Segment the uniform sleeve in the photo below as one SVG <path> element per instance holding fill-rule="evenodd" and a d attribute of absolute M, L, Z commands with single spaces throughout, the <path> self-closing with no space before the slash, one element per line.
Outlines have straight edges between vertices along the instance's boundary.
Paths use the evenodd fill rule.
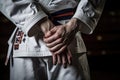
<path fill-rule="evenodd" d="M 36 2 L 36 0 L 0 0 L 0 11 L 10 20 L 18 27 L 20 28 L 27 34 L 29 31 L 33 26 L 35 24 L 39 21 L 45 17 L 47 17 L 47 16 L 41 8 L 39 3 Z"/>
<path fill-rule="evenodd" d="M 95 28 L 101 15 L 105 2 L 105 0 L 80 0 L 80 1 L 77 8 L 75 13 L 73 17 L 74 18 L 75 18 L 79 19 L 80 23 L 79 24 L 80 30 L 82 33 L 91 34 Z"/>

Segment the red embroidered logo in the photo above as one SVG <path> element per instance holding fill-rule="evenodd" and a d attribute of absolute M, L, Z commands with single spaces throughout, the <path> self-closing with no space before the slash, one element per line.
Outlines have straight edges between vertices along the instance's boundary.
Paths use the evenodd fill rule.
<path fill-rule="evenodd" d="M 14 50 L 18 50 L 19 48 L 19 44 L 21 44 L 23 35 L 24 35 L 24 32 L 20 30 L 18 30 L 16 34 L 16 36 L 14 44 Z"/>

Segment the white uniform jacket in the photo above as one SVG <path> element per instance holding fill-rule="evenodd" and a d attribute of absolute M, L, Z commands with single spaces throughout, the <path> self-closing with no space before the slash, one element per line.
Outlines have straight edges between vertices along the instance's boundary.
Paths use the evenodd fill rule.
<path fill-rule="evenodd" d="M 77 18 L 81 21 L 80 26 L 80 31 L 77 33 L 75 38 L 69 46 L 70 51 L 74 54 L 75 53 L 81 53 L 86 52 L 86 48 L 83 41 L 81 37 L 81 33 L 91 34 L 95 28 L 100 17 L 102 12 L 105 1 L 106 0 L 0 0 L 0 11 L 10 20 L 14 23 L 17 27 L 13 33 L 9 41 L 8 42 L 10 47 L 8 51 L 8 58 L 11 52 L 11 49 L 13 49 L 13 57 L 38 57 L 51 56 L 51 54 L 49 50 L 46 46 L 44 42 L 40 38 L 38 39 L 39 36 L 41 36 L 41 32 L 39 31 L 37 27 L 34 26 L 35 24 L 43 18 L 49 16 L 48 13 L 51 14 L 62 10 L 66 11 L 65 9 L 76 9 L 74 13 L 71 18 Z M 58 20 L 57 22 L 64 24 L 69 20 L 67 19 L 63 20 Z M 28 35 L 28 34 L 36 33 L 35 36 Z"/>

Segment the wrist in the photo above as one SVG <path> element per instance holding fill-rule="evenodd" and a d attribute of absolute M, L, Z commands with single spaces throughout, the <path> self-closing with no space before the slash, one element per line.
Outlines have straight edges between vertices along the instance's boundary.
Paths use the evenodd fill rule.
<path fill-rule="evenodd" d="M 54 25 L 48 18 L 46 19 L 40 24 L 40 28 L 44 34 L 50 30 L 50 29 L 54 27 Z"/>
<path fill-rule="evenodd" d="M 76 28 L 78 24 L 78 19 L 76 18 L 72 18 L 66 25 L 66 30 L 67 32 L 71 32 L 72 30 L 76 29 Z"/>
<path fill-rule="evenodd" d="M 44 17 L 44 18 L 40 20 L 35 24 L 32 26 L 28 32 L 28 36 L 31 37 L 39 33 L 41 33 L 43 35 L 42 31 L 40 27 L 41 23 L 47 20 L 47 17 Z"/>

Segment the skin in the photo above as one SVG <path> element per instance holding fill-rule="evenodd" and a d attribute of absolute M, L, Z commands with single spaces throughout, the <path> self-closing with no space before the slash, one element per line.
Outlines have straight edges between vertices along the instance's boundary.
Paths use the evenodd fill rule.
<path fill-rule="evenodd" d="M 54 24 L 52 24 L 52 22 L 48 19 L 43 23 L 41 24 L 41 28 L 45 35 L 44 36 L 43 40 L 46 44 L 46 45 L 52 53 L 53 63 L 54 64 L 62 64 L 64 68 L 65 67 L 66 69 L 67 65 L 67 64 L 71 64 L 72 63 L 71 58 L 72 60 L 72 55 L 68 48 L 67 47 L 70 43 L 72 40 L 66 41 L 64 40 L 68 38 L 69 39 L 68 35 L 77 27 L 77 19 L 73 18 L 75 19 L 72 19 L 67 23 L 63 25 L 54 26 Z M 75 34 L 74 34 L 69 38 L 74 38 Z"/>

